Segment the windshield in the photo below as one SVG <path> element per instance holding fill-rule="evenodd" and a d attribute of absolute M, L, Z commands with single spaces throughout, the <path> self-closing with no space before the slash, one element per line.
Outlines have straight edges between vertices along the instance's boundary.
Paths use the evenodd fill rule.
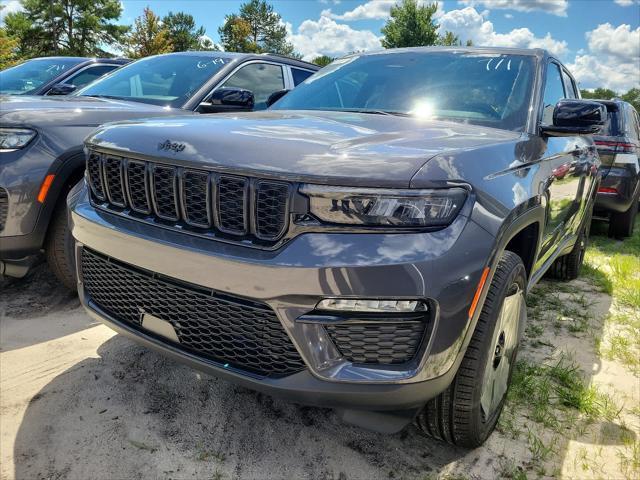
<path fill-rule="evenodd" d="M 407 51 L 356 56 L 338 60 L 308 79 L 274 105 L 273 109 L 357 111 L 372 113 L 409 115 L 455 121 L 523 132 L 526 124 L 534 74 L 534 58 L 527 56 L 470 52 L 431 52 Z"/>
<path fill-rule="evenodd" d="M 0 72 L 0 93 L 16 95 L 29 94 L 41 86 L 58 76 L 68 71 L 77 65 L 85 61 L 84 59 L 68 58 L 46 58 L 44 59 L 34 59 Z"/>
<path fill-rule="evenodd" d="M 117 70 L 108 76 L 93 83 L 76 93 L 78 95 L 114 98 L 175 107 L 182 107 L 187 100 L 207 81 L 232 59 L 209 55 L 183 55 L 175 54 L 151 57 L 139 60 Z"/>

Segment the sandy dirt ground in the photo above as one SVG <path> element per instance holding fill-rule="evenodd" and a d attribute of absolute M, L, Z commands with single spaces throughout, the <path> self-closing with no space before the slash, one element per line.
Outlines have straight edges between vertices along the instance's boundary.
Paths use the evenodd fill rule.
<path fill-rule="evenodd" d="M 615 397 L 623 407 L 614 421 L 594 420 L 578 431 L 568 425 L 565 433 L 547 430 L 515 407 L 508 414 L 517 427 L 500 428 L 480 450 L 464 451 L 422 437 L 413 426 L 398 435 L 384 436 L 343 424 L 332 411 L 289 404 L 199 373 L 145 349 L 91 321 L 73 296 L 59 287 L 43 265 L 25 280 L 0 283 L 0 471 L 2 479 L 133 479 L 137 478 L 270 479 L 427 479 L 544 478 L 558 476 L 569 478 L 635 478 L 621 460 L 640 435 L 638 414 L 633 412 L 640 396 L 638 378 L 617 362 L 599 359 L 595 352 L 593 334 L 604 335 L 603 319 L 612 301 L 582 281 L 572 282 L 572 289 L 587 292 L 593 312 L 591 334 L 574 335 L 561 328 L 546 328 L 525 340 L 521 356 L 535 362 L 551 361 L 559 355 L 573 355 L 587 379 Z"/>

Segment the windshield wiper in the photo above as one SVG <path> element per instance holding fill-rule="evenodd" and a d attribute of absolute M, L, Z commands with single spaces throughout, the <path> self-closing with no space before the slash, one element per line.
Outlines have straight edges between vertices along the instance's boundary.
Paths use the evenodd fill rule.
<path fill-rule="evenodd" d="M 84 96 L 94 98 L 102 98 L 119 100 L 123 100 L 123 98 L 118 96 L 108 95 L 96 94 L 94 95 L 78 95 L 80 96 Z"/>
<path fill-rule="evenodd" d="M 341 111 L 353 113 L 375 114 L 377 115 L 398 116 L 407 117 L 412 115 L 402 112 L 392 111 L 373 109 L 342 109 L 336 111 Z"/>

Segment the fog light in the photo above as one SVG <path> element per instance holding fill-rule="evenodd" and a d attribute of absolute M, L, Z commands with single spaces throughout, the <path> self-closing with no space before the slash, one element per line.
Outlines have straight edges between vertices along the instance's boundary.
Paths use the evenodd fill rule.
<path fill-rule="evenodd" d="M 322 300 L 317 304 L 316 309 L 319 310 L 370 312 L 403 313 L 421 311 L 427 311 L 427 306 L 422 300 L 401 300 L 346 299 L 330 298 Z"/>

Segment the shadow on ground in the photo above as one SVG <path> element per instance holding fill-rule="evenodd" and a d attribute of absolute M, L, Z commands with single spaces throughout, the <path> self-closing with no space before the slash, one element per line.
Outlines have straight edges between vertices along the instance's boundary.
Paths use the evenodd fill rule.
<path fill-rule="evenodd" d="M 468 453 L 424 439 L 413 428 L 394 436 L 379 435 L 343 424 L 332 411 L 289 404 L 200 374 L 117 336 L 100 345 L 98 358 L 86 359 L 55 378 L 36 395 L 28 406 L 17 435 L 14 452 L 16 478 L 135 478 L 139 477 L 260 478 L 366 479 L 404 477 L 424 477 Z"/>

